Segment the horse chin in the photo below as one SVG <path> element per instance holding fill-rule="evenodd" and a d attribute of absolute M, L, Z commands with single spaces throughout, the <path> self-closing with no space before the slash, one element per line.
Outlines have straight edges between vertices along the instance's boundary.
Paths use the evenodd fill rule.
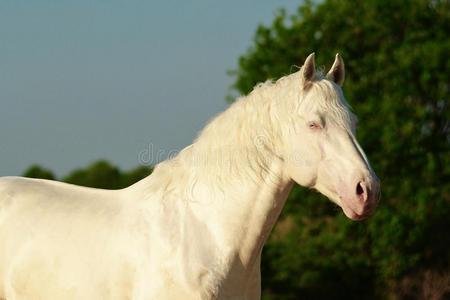
<path fill-rule="evenodd" d="M 337 196 L 333 197 L 328 196 L 329 199 L 340 207 L 346 216 L 350 219 L 356 221 L 362 220 L 368 217 L 369 216 L 365 214 L 361 214 L 363 215 L 357 213 L 348 205 L 343 201 L 341 197 Z"/>
<path fill-rule="evenodd" d="M 359 221 L 367 219 L 374 211 L 374 210 L 369 207 L 363 208 L 361 213 L 357 213 L 351 206 L 352 205 L 347 204 L 346 201 L 341 198 L 340 197 L 339 205 L 342 209 L 345 215 L 350 219 L 355 221 Z"/>
<path fill-rule="evenodd" d="M 356 221 L 358 221 L 366 219 L 369 215 L 365 214 L 360 215 L 360 214 L 357 213 L 351 208 L 345 204 L 341 202 L 341 207 L 345 215 L 350 219 Z"/>

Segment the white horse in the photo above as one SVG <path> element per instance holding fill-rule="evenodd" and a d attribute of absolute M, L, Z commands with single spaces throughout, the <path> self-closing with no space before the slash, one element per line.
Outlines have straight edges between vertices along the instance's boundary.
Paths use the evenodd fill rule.
<path fill-rule="evenodd" d="M 258 85 L 248 96 L 242 97 L 206 126 L 196 141 L 173 158 L 158 165 L 150 176 L 123 190 L 105 190 L 82 187 L 46 180 L 6 177 L 0 178 L 0 299 L 30 299 L 260 299 L 260 257 L 262 248 L 282 208 L 294 181 L 303 186 L 317 189 L 342 208 L 345 215 L 354 220 L 365 219 L 375 210 L 379 196 L 379 182 L 355 137 L 355 117 L 350 111 L 340 88 L 344 80 L 344 63 L 338 54 L 326 77 L 315 71 L 314 54 L 310 54 L 300 70 L 273 83 L 269 82 Z"/>

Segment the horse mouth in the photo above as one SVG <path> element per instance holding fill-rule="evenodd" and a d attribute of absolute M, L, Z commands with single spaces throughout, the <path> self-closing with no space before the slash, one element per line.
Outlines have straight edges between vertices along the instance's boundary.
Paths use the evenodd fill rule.
<path fill-rule="evenodd" d="M 355 221 L 359 221 L 364 219 L 368 217 L 368 215 L 363 214 L 359 214 L 354 211 L 353 209 L 346 205 L 341 205 L 341 207 L 345 215 L 350 219 Z"/>
<path fill-rule="evenodd" d="M 361 212 L 363 213 L 358 213 L 340 197 L 340 205 L 345 215 L 350 219 L 356 221 L 360 221 L 366 219 L 372 214 L 373 210 L 369 209 L 365 209 Z"/>

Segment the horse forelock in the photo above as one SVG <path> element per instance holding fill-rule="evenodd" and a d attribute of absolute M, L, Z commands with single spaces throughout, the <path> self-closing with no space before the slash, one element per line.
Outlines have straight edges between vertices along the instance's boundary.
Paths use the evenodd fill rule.
<path fill-rule="evenodd" d="M 302 79 L 301 73 L 302 69 L 287 76 L 282 77 L 276 81 L 269 80 L 263 83 L 257 84 L 251 93 L 247 96 L 256 100 L 254 105 L 260 105 L 263 99 L 268 103 L 275 104 L 282 109 L 280 114 L 288 115 L 290 111 L 294 111 L 301 115 L 305 115 L 313 111 L 327 115 L 328 121 L 346 129 L 350 129 L 349 126 L 354 115 L 351 111 L 351 107 L 344 98 L 341 88 L 326 78 L 322 69 L 316 70 L 314 79 L 308 87 L 304 89 L 305 84 Z M 288 122 L 283 123 L 282 121 L 278 123 L 270 123 L 271 126 L 290 126 Z M 247 100 L 245 96 L 243 100 Z"/>
<path fill-rule="evenodd" d="M 351 110 L 350 106 L 345 99 L 341 89 L 335 84 L 325 78 L 323 78 L 313 82 L 312 86 L 303 99 L 304 100 L 298 102 L 298 108 L 299 114 L 303 114 L 305 115 L 310 112 L 316 112 L 327 117 L 327 122 L 343 128 L 350 131 L 351 120 L 355 117 Z"/>

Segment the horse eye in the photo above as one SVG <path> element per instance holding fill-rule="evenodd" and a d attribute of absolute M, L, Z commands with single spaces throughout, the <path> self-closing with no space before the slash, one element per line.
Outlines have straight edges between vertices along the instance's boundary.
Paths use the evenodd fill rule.
<path fill-rule="evenodd" d="M 321 129 L 321 127 L 318 123 L 314 122 L 309 122 L 308 125 L 310 129 L 315 129 L 313 130 Z"/>

